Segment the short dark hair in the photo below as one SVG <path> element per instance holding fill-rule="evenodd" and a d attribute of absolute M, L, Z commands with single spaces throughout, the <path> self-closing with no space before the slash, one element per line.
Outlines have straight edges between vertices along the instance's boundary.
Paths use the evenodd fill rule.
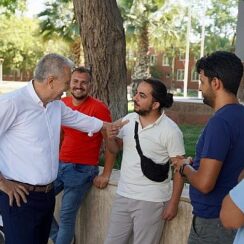
<path fill-rule="evenodd" d="M 72 74 L 75 72 L 82 73 L 80 74 L 85 73 L 89 75 L 89 80 L 91 83 L 92 77 L 92 70 L 91 66 L 88 68 L 87 68 L 83 66 L 78 66 L 80 67 L 74 67 L 72 70 Z"/>
<path fill-rule="evenodd" d="M 173 94 L 167 92 L 167 88 L 166 87 L 162 81 L 154 78 L 150 78 L 148 79 L 144 79 L 140 82 L 145 82 L 151 85 L 152 89 L 152 96 L 156 101 L 160 103 L 160 109 L 166 107 L 164 108 L 168 108 L 172 106 L 173 102 Z"/>
<path fill-rule="evenodd" d="M 209 78 L 209 82 L 215 77 L 221 80 L 223 84 L 225 90 L 236 95 L 240 84 L 243 73 L 243 66 L 241 61 L 234 53 L 223 51 L 217 51 L 208 56 L 203 57 L 197 61 L 196 65 L 196 69 L 199 74 L 202 71 L 204 71 L 204 75 L 208 77 Z"/>
<path fill-rule="evenodd" d="M 80 67 L 75 67 L 72 69 L 72 73 L 76 72 L 83 73 L 88 73 L 91 77 L 92 75 L 92 71 L 91 66 L 88 68 L 87 68 L 83 66 L 78 66 Z"/>

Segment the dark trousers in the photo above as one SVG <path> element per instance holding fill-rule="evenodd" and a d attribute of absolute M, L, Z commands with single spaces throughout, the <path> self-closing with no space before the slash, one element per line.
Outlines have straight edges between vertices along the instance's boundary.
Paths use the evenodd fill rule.
<path fill-rule="evenodd" d="M 55 197 L 53 189 L 49 193 L 39 192 L 29 192 L 29 195 L 27 197 L 27 203 L 22 203 L 20 208 L 14 203 L 13 207 L 9 206 L 9 199 L 8 195 L 0 191 L 0 210 L 2 217 L 5 236 L 5 244 L 46 244 L 48 240 L 55 204 Z"/>

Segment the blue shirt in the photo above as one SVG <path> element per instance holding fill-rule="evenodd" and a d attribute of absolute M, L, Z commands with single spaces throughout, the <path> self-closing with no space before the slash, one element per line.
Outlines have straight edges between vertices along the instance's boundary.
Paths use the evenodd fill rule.
<path fill-rule="evenodd" d="M 205 127 L 198 141 L 196 148 L 196 156 L 193 163 L 193 167 L 197 170 L 199 167 L 201 158 L 208 158 L 217 160 L 223 163 L 220 173 L 217 179 L 216 184 L 213 190 L 206 194 L 202 193 L 192 186 L 190 186 L 190 196 L 194 215 L 204 218 L 218 218 L 221 206 L 222 200 L 237 183 L 237 179 L 244 166 L 243 154 L 244 150 L 244 106 L 237 104 L 229 104 L 218 110 Z"/>
<path fill-rule="evenodd" d="M 244 214 L 244 180 L 242 180 L 237 186 L 230 191 L 230 196 L 232 200 L 235 204 L 243 213 Z M 239 228 L 237 233 L 233 244 L 243 244 L 244 242 L 244 227 L 240 227 L 242 228 Z"/>

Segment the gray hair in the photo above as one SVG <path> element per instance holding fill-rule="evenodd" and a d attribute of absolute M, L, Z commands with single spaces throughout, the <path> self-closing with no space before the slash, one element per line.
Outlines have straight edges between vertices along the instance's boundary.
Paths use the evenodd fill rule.
<path fill-rule="evenodd" d="M 53 53 L 52 54 L 48 54 L 42 57 L 40 61 L 38 63 L 35 69 L 34 74 L 34 79 L 41 82 L 51 75 L 58 76 L 63 75 L 64 69 L 66 67 L 70 68 L 71 70 L 74 66 L 74 63 L 69 59 L 63 56 Z"/>

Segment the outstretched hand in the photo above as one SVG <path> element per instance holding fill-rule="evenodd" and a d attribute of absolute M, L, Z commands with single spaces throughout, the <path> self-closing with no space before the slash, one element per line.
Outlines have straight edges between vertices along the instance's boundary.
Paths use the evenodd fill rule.
<path fill-rule="evenodd" d="M 106 131 L 108 139 L 110 139 L 116 137 L 118 134 L 120 129 L 130 121 L 128 120 L 121 121 L 123 120 L 121 119 L 120 119 L 116 121 L 107 125 L 106 127 Z"/>

